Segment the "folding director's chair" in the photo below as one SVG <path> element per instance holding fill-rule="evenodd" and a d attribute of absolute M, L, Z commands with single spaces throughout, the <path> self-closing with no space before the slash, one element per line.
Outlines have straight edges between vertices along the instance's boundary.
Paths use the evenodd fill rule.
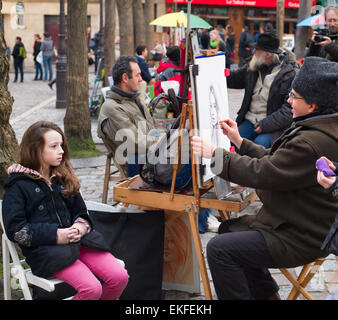
<path fill-rule="evenodd" d="M 280 270 L 287 279 L 292 283 L 293 287 L 287 299 L 288 300 L 296 300 L 301 293 L 306 299 L 310 300 L 314 300 L 312 296 L 305 289 L 307 285 L 313 277 L 325 260 L 325 258 L 317 258 L 314 262 L 304 265 L 297 278 L 288 270 L 284 268 L 280 268 Z"/>
<path fill-rule="evenodd" d="M 0 200 L 0 218 L 1 226 L 3 231 L 2 238 L 3 271 L 4 285 L 4 300 L 11 300 L 11 279 L 18 282 L 23 294 L 25 300 L 33 300 L 29 286 L 34 285 L 47 291 L 48 292 L 53 292 L 56 285 L 63 282 L 62 280 L 55 278 L 46 279 L 33 274 L 30 268 L 25 266 L 25 259 L 20 260 L 19 255 L 13 242 L 9 240 L 6 234 L 3 222 L 2 209 L 2 200 Z M 107 209 L 102 204 L 91 201 L 86 201 L 86 203 L 88 210 L 104 211 Z M 125 265 L 123 261 L 118 259 L 118 260 L 123 266 Z M 70 300 L 73 297 L 69 297 L 64 300 Z"/>

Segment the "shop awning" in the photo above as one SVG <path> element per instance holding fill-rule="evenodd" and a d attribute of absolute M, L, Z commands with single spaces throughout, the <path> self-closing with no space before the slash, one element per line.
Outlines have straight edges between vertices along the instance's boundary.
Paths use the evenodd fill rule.
<path fill-rule="evenodd" d="M 277 1 L 265 0 L 192 0 L 192 5 L 197 4 L 206 5 L 210 5 L 233 6 L 239 6 L 260 7 L 276 7 L 276 5 Z M 299 8 L 299 6 L 300 0 L 285 0 L 285 8 Z M 167 4 L 168 3 L 187 4 L 189 2 L 186 0 L 166 0 Z M 313 0 L 313 5 L 315 1 L 316 0 Z"/>

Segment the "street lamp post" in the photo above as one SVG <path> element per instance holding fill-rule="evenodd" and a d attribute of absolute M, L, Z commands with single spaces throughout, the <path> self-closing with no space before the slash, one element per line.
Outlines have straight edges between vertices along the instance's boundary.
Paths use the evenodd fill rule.
<path fill-rule="evenodd" d="M 100 28 L 99 32 L 100 32 L 98 53 L 98 58 L 103 58 L 104 56 L 104 39 L 103 32 L 104 34 L 103 27 L 103 0 L 100 0 Z"/>
<path fill-rule="evenodd" d="M 65 36 L 66 38 L 65 17 L 64 4 L 64 0 L 60 0 L 60 20 L 59 35 L 59 40 L 58 55 L 56 63 L 56 108 L 64 108 L 67 106 L 66 83 L 67 64 L 66 45 L 66 41 Z"/>

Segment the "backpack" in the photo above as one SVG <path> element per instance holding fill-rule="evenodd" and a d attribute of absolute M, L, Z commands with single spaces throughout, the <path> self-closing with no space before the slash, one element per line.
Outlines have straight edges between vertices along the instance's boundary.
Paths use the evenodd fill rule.
<path fill-rule="evenodd" d="M 179 115 L 173 124 L 170 130 L 168 130 L 167 134 L 161 138 L 153 149 L 147 153 L 146 162 L 145 164 L 140 165 L 140 176 L 144 182 L 153 186 L 165 186 L 170 187 L 172 182 L 173 168 L 177 147 L 180 117 Z M 192 174 L 190 154 L 189 143 L 189 132 L 187 128 L 183 130 L 181 142 L 181 163 L 179 164 L 175 183 L 175 189 L 184 189 L 192 186 Z"/>
<path fill-rule="evenodd" d="M 21 46 L 19 49 L 19 57 L 23 58 L 24 60 L 27 56 L 26 50 L 24 46 Z"/>
<path fill-rule="evenodd" d="M 162 93 L 151 100 L 148 106 L 151 116 L 155 118 L 166 118 L 167 111 L 168 112 L 173 112 L 174 114 L 174 118 L 178 117 L 180 113 L 179 103 L 175 94 L 174 90 L 171 88 L 168 90 L 168 94 Z"/>

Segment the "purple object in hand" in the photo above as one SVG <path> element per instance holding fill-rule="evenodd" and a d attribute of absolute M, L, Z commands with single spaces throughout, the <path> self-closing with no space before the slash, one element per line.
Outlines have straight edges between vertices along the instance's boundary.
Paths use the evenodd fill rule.
<path fill-rule="evenodd" d="M 322 158 L 319 158 L 316 163 L 316 167 L 318 170 L 323 172 L 323 173 L 326 177 L 331 176 L 335 176 L 335 174 L 329 167 L 326 161 Z"/>

